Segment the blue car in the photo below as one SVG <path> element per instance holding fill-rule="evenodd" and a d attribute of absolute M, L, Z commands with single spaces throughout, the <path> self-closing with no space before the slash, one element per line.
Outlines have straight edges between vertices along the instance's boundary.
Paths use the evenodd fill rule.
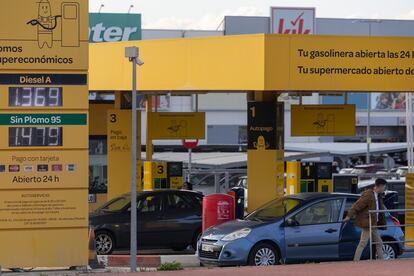
<path fill-rule="evenodd" d="M 281 263 L 296 263 L 308 261 L 319 261 L 352 260 L 360 238 L 361 230 L 353 225 L 352 220 L 346 223 L 342 222 L 347 212 L 360 195 L 352 194 L 328 193 L 302 193 L 300 194 L 286 196 L 282 199 L 274 200 L 253 212 L 244 219 L 228 222 L 206 230 L 198 244 L 198 255 L 201 263 L 222 266 L 228 266 L 251 265 L 255 266 L 274 265 Z M 380 235 L 384 241 L 404 241 L 404 235 L 399 225 L 399 220 L 386 213 L 387 225 L 395 226 L 380 230 Z M 403 243 L 390 243 L 383 246 L 385 259 L 394 259 L 403 253 L 404 249 Z M 369 259 L 369 246 L 364 250 L 362 258 Z"/>

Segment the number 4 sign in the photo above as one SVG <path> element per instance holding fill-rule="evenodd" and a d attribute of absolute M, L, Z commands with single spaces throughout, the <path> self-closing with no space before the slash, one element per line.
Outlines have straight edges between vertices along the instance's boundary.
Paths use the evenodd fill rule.
<path fill-rule="evenodd" d="M 315 34 L 315 8 L 301 8 L 271 7 L 271 32 L 279 34 Z"/>

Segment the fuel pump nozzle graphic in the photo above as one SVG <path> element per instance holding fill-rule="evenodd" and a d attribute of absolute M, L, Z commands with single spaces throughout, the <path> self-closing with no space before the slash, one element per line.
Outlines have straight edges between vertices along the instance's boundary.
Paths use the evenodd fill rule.
<path fill-rule="evenodd" d="M 31 20 L 26 24 L 34 26 L 38 26 L 37 34 L 38 36 L 38 44 L 39 48 L 43 48 L 45 45 L 49 48 L 52 48 L 53 44 L 53 31 L 57 26 L 57 19 L 63 17 L 60 15 L 52 16 L 51 7 L 49 0 L 42 0 L 37 4 L 39 4 L 38 9 L 38 18 Z"/>
<path fill-rule="evenodd" d="M 54 40 L 59 42 L 59 38 L 53 37 L 53 33 L 58 25 L 58 18 L 60 18 L 61 32 L 61 37 L 60 39 L 62 47 L 80 47 L 80 19 L 79 15 L 80 11 L 80 7 L 79 3 L 73 2 L 61 2 L 61 15 L 52 16 L 51 4 L 49 0 L 41 0 L 38 3 L 38 17 L 27 22 L 26 25 L 37 26 L 37 35 L 39 48 L 43 48 L 46 46 L 52 49 Z"/>

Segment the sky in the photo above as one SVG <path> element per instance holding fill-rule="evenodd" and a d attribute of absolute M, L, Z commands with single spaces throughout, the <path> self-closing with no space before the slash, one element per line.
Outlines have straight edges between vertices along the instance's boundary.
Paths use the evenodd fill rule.
<path fill-rule="evenodd" d="M 165 29 L 193 29 L 214 30 L 219 27 L 225 15 L 265 16 L 269 16 L 271 6 L 296 7 L 316 7 L 316 17 L 339 18 L 395 19 L 414 19 L 414 0 L 310 0 L 306 1 L 290 0 L 89 0 L 90 12 L 97 12 L 103 4 L 101 12 L 110 13 L 110 12 L 121 13 L 126 13 L 133 4 L 132 13 L 142 13 L 143 28 L 148 29 L 154 28 Z"/>

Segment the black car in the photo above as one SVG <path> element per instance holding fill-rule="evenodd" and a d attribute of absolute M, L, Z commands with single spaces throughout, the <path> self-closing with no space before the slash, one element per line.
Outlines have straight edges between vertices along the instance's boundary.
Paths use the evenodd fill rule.
<path fill-rule="evenodd" d="M 180 190 L 158 190 L 138 193 L 137 198 L 137 221 L 138 228 L 137 245 L 139 249 L 152 248 L 170 248 L 176 250 L 184 250 L 190 245 L 195 249 L 197 244 L 197 240 L 201 234 L 202 222 L 201 218 L 202 212 L 202 201 L 203 195 L 196 192 Z M 130 194 L 124 194 L 106 203 L 93 213 L 90 214 L 90 224 L 94 228 L 95 232 L 96 249 L 98 254 L 111 254 L 113 250 L 126 249 L 130 247 Z"/>

